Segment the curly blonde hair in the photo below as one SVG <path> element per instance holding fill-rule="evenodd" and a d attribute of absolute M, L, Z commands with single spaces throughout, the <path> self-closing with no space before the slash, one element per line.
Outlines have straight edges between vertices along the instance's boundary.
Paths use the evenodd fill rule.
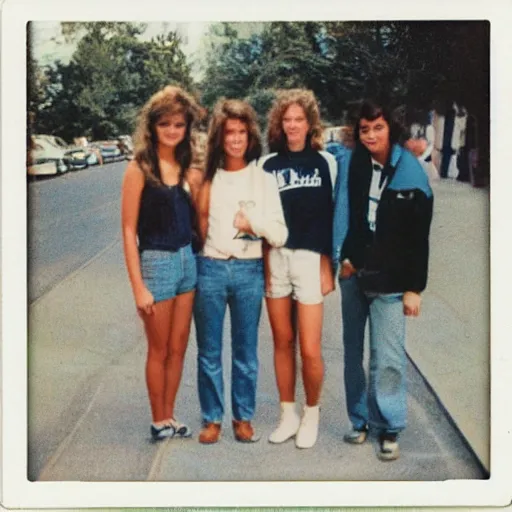
<path fill-rule="evenodd" d="M 201 118 L 202 112 L 201 108 L 191 95 L 178 86 L 169 85 L 152 95 L 140 111 L 134 136 L 134 158 L 139 165 L 147 180 L 155 184 L 162 185 L 157 149 L 156 125 L 163 116 L 168 115 L 183 114 L 186 122 L 186 131 L 184 139 L 177 146 L 175 150 L 175 157 L 180 166 L 180 183 L 183 182 L 185 172 L 189 168 L 194 156 L 194 137 L 192 130 L 196 122 Z"/>
<path fill-rule="evenodd" d="M 212 118 L 209 126 L 207 140 L 207 152 L 205 178 L 208 181 L 212 181 L 217 169 L 224 165 L 224 132 L 225 124 L 228 119 L 236 119 L 242 121 L 247 126 L 248 134 L 248 147 L 244 157 L 247 163 L 260 157 L 262 150 L 260 130 L 258 125 L 256 112 L 250 104 L 241 100 L 221 98 L 215 105 Z"/>
<path fill-rule="evenodd" d="M 310 127 L 305 146 L 315 150 L 323 150 L 323 131 L 318 104 L 314 94 L 311 90 L 303 89 L 287 89 L 277 91 L 277 96 L 268 115 L 268 145 L 271 152 L 278 152 L 287 149 L 287 145 L 286 136 L 283 130 L 282 121 L 286 110 L 293 104 L 299 105 L 303 109 Z"/>

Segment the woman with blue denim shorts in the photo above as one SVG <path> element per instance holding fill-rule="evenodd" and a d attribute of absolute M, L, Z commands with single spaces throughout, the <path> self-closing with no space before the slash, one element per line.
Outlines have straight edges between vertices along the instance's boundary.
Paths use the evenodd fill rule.
<path fill-rule="evenodd" d="M 181 378 L 185 353 L 188 342 L 197 276 L 195 256 L 192 249 L 193 203 L 202 180 L 202 171 L 191 168 L 192 156 L 191 129 L 201 110 L 190 95 L 178 87 L 168 86 L 152 96 L 142 109 L 135 134 L 135 158 L 128 165 L 122 187 L 122 227 L 125 259 L 138 313 L 143 320 L 148 343 L 146 378 L 152 417 L 150 430 L 153 441 L 175 436 L 190 437 L 190 428 L 177 421 L 174 415 L 175 401 Z"/>

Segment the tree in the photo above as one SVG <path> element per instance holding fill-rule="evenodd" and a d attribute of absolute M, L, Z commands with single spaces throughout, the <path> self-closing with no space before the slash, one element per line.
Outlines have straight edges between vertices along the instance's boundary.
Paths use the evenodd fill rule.
<path fill-rule="evenodd" d="M 258 118 L 258 122 L 263 133 L 267 126 L 267 115 L 276 96 L 275 89 L 259 89 L 249 95 L 245 98 L 248 103 L 254 108 L 257 114 Z"/>
<path fill-rule="evenodd" d="M 66 24 L 68 37 L 81 35 L 69 64 L 56 63 L 46 70 L 47 84 L 45 92 L 48 100 L 44 106 L 40 107 L 35 121 L 38 131 L 62 136 L 66 140 L 85 135 L 97 140 L 109 138 L 133 131 L 136 115 L 143 103 L 157 90 L 170 83 L 175 83 L 190 89 L 192 82 L 189 66 L 181 49 L 181 43 L 176 33 L 172 32 L 148 41 L 142 41 L 137 38 L 141 29 L 140 25 L 128 23 L 97 23 Z"/>
<path fill-rule="evenodd" d="M 265 104 L 271 105 L 267 100 L 273 95 L 273 90 L 280 88 L 305 87 L 320 93 L 326 89 L 329 62 L 323 53 L 317 23 L 281 22 L 274 22 L 260 26 L 256 25 L 254 33 L 246 33 L 244 37 L 238 37 L 242 23 L 223 23 L 212 27 L 209 36 L 210 46 L 207 52 L 205 76 L 201 84 L 203 104 L 210 106 L 220 97 L 245 98 L 255 102 L 259 110 Z M 260 110 L 259 115 L 262 121 L 265 114 Z"/>
<path fill-rule="evenodd" d="M 56 42 L 63 41 L 68 43 L 76 41 L 88 34 L 95 34 L 96 37 L 108 39 L 115 36 L 133 38 L 143 33 L 147 27 L 146 23 L 123 22 L 61 22 L 61 36 L 56 39 Z"/>
<path fill-rule="evenodd" d="M 238 32 L 233 24 L 223 23 L 213 26 L 210 30 L 210 44 L 206 52 L 206 67 L 205 74 L 200 87 L 202 91 L 202 101 L 205 106 L 210 107 L 221 97 L 242 99 L 249 94 L 257 78 L 261 73 L 261 65 L 260 58 L 262 50 L 261 45 L 261 37 L 257 34 L 252 35 L 248 38 L 238 38 Z"/>

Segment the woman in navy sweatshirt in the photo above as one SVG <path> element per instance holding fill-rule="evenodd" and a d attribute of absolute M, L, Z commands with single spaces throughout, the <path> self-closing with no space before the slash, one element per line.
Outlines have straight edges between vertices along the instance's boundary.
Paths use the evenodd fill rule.
<path fill-rule="evenodd" d="M 336 174 L 336 163 L 332 155 L 324 151 L 318 105 L 313 92 L 301 89 L 291 89 L 280 92 L 269 114 L 268 143 L 272 153 L 263 161 L 263 168 L 276 177 L 289 236 L 284 247 L 270 249 L 268 256 L 268 272 L 266 302 L 274 340 L 274 361 L 281 408 L 281 418 L 278 426 L 268 438 L 271 443 L 281 443 L 294 436 L 297 448 L 311 448 L 317 440 L 319 420 L 319 404 L 323 379 L 323 363 L 321 349 L 323 314 L 323 296 L 333 290 L 334 284 L 331 267 L 333 196 Z M 297 412 L 295 402 L 296 364 L 296 330 L 298 335 L 306 400 L 302 416 Z M 294 316 L 296 310 L 296 326 Z"/>

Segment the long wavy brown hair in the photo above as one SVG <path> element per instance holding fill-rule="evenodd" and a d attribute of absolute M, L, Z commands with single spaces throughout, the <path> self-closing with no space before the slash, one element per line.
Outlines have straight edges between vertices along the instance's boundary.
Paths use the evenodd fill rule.
<path fill-rule="evenodd" d="M 244 156 L 247 163 L 261 156 L 262 148 L 260 131 L 258 126 L 256 113 L 251 105 L 244 101 L 240 100 L 222 98 L 216 104 L 214 108 L 208 131 L 207 142 L 207 151 L 205 176 L 205 180 L 212 181 L 218 168 L 223 168 L 225 158 L 224 149 L 224 134 L 225 124 L 228 119 L 236 119 L 242 121 L 247 126 L 248 134 L 248 147 Z"/>
<path fill-rule="evenodd" d="M 293 104 L 297 104 L 303 109 L 310 127 L 305 146 L 315 150 L 323 150 L 323 131 L 318 104 L 314 94 L 311 90 L 303 89 L 285 89 L 279 91 L 268 115 L 268 145 L 271 152 L 279 152 L 287 149 L 287 143 L 286 136 L 283 130 L 282 121 L 286 110 Z"/>
<path fill-rule="evenodd" d="M 137 125 L 134 135 L 134 158 L 142 170 L 147 180 L 154 184 L 162 185 L 159 161 L 157 151 L 157 144 L 156 125 L 161 118 L 166 115 L 183 114 L 186 122 L 186 131 L 184 139 L 176 146 L 175 157 L 180 166 L 179 182 L 183 182 L 185 172 L 190 166 L 193 159 L 194 143 L 193 127 L 200 118 L 202 113 L 200 107 L 194 98 L 180 87 L 169 85 L 158 91 L 148 100 L 139 113 Z"/>

